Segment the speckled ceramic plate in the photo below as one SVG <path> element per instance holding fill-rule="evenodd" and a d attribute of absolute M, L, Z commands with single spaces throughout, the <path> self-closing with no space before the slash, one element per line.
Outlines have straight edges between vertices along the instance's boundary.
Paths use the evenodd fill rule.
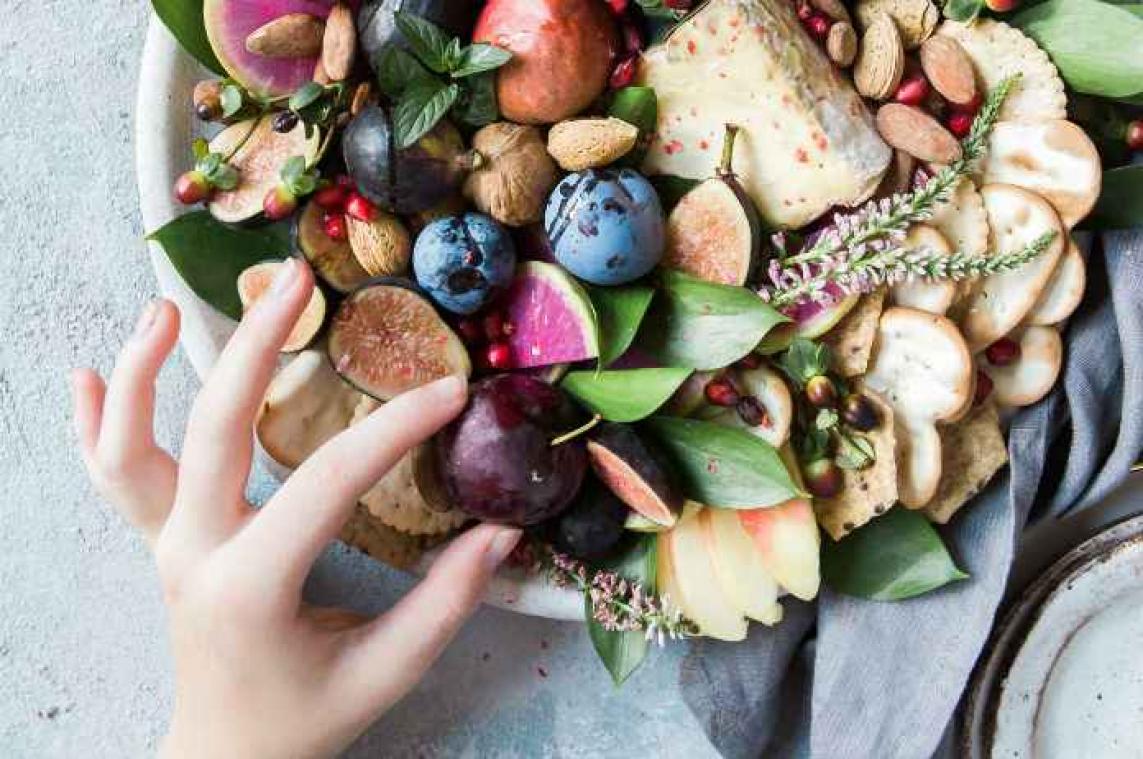
<path fill-rule="evenodd" d="M 190 144 L 196 133 L 197 124 L 189 106 L 194 83 L 205 76 L 195 62 L 181 50 L 162 24 L 152 16 L 141 61 L 136 123 L 136 146 L 137 180 L 144 228 L 149 231 L 159 228 L 182 211 L 173 198 L 171 190 L 177 177 L 190 167 Z M 152 262 L 161 292 L 179 306 L 182 316 L 182 346 L 200 377 L 211 367 L 235 325 L 195 296 L 182 280 L 160 248 L 152 244 Z M 577 593 L 552 587 L 538 578 L 503 572 L 495 581 L 486 599 L 487 603 L 520 613 L 557 619 L 582 620 L 582 599 Z M 431 560 L 430 554 L 419 569 L 423 571 Z"/>
<path fill-rule="evenodd" d="M 989 757 L 1008 759 L 1095 757 L 1103 759 L 1138 756 L 1143 739 L 1143 635 L 1143 515 L 1116 524 L 1068 553 L 1032 584 L 1000 624 L 975 675 L 966 710 L 962 753 L 974 759 Z"/>

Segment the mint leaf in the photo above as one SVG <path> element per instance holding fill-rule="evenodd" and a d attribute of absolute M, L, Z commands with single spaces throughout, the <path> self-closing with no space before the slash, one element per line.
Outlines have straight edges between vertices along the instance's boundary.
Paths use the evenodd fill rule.
<path fill-rule="evenodd" d="M 437 124 L 453 106 L 459 97 L 460 89 L 456 84 L 446 85 L 434 79 L 429 79 L 412 84 L 402 95 L 393 111 L 393 121 L 398 149 L 404 149 L 414 144 Z"/>
<path fill-rule="evenodd" d="M 468 77 L 459 81 L 461 88 L 461 95 L 453 110 L 453 114 L 456 120 L 464 124 L 478 128 L 496 121 L 499 116 L 495 85 L 495 73 L 489 72 Z"/>
<path fill-rule="evenodd" d="M 447 34 L 434 24 L 416 15 L 403 11 L 397 11 L 394 15 L 396 25 L 418 60 L 433 71 L 442 74 L 448 71 L 448 55 L 451 40 Z"/>
<path fill-rule="evenodd" d="M 419 81 L 430 79 L 431 75 L 415 57 L 405 50 L 394 45 L 386 47 L 379 57 L 376 70 L 378 86 L 384 94 L 393 99 L 399 98 L 406 88 Z"/>
<path fill-rule="evenodd" d="M 462 78 L 497 69 L 511 60 L 512 54 L 508 51 L 492 45 L 478 43 L 470 46 L 464 50 L 459 65 L 452 70 L 451 74 L 453 78 Z"/>

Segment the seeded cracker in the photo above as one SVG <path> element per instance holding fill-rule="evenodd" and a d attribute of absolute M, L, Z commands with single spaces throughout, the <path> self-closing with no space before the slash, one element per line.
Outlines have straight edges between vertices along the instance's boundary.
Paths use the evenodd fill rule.
<path fill-rule="evenodd" d="M 1009 460 L 995 404 L 986 403 L 972 410 L 962 421 L 939 428 L 942 445 L 942 477 L 935 496 L 925 508 L 926 515 L 934 522 L 945 524 L 968 501 L 979 492 Z"/>
<path fill-rule="evenodd" d="M 833 353 L 835 370 L 843 377 L 854 377 L 865 373 L 868 365 L 885 299 L 885 290 L 884 288 L 862 296 L 846 316 L 832 329 L 821 338 L 822 342 L 830 347 Z"/>
<path fill-rule="evenodd" d="M 938 230 L 952 247 L 953 251 L 959 251 L 979 258 L 987 253 L 990 228 L 982 197 L 971 179 L 965 177 L 960 180 L 947 201 L 938 204 L 928 224 Z M 973 293 L 975 279 L 958 282 L 956 301 L 963 301 Z M 953 311 L 957 307 L 954 300 Z"/>
<path fill-rule="evenodd" d="M 818 523 L 837 541 L 886 511 L 896 503 L 898 496 L 895 454 L 896 442 L 892 410 L 875 394 L 863 388 L 863 392 L 877 410 L 880 422 L 876 429 L 863 434 L 874 446 L 876 462 L 865 470 L 843 470 L 843 490 L 833 498 L 815 498 L 813 502 Z"/>

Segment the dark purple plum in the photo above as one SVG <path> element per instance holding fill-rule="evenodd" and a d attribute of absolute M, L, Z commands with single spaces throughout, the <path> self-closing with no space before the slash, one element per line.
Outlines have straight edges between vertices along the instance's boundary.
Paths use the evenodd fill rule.
<path fill-rule="evenodd" d="M 522 375 L 498 375 L 473 384 L 467 409 L 437 436 L 437 454 L 445 486 L 452 503 L 467 513 L 481 520 L 521 526 L 534 525 L 558 515 L 572 502 L 581 487 L 587 467 L 587 455 L 581 438 L 552 445 L 552 440 L 577 426 L 579 419 L 574 407 L 561 391 L 537 379 Z"/>
<path fill-rule="evenodd" d="M 625 524 L 630 511 L 626 505 L 605 486 L 593 477 L 589 477 L 572 505 L 555 519 L 554 538 L 557 548 L 577 558 L 592 560 L 602 558 L 612 551 L 625 534 Z"/>

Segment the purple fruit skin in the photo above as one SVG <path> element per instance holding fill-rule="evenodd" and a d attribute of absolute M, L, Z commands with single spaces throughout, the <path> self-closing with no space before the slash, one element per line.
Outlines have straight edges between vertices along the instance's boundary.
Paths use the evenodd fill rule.
<path fill-rule="evenodd" d="M 612 472 L 606 471 L 611 463 L 589 453 L 589 458 L 592 468 L 604 483 L 608 483 L 611 474 L 624 480 L 641 480 L 653 494 L 664 511 L 674 514 L 681 512 L 685 499 L 668 466 L 658 451 L 652 448 L 629 426 L 611 422 L 601 425 L 592 436 L 592 444 L 605 449 L 621 460 L 626 467 Z M 634 509 L 634 504 L 627 502 L 624 493 L 616 492 L 617 496 Z"/>
<path fill-rule="evenodd" d="M 496 375 L 473 385 L 465 412 L 438 435 L 436 446 L 447 495 L 458 508 L 480 520 L 520 526 L 532 525 L 554 517 L 566 509 L 579 492 L 588 464 L 584 443 L 578 438 L 553 447 L 549 441 L 576 426 L 576 413 L 562 391 L 530 376 Z"/>

